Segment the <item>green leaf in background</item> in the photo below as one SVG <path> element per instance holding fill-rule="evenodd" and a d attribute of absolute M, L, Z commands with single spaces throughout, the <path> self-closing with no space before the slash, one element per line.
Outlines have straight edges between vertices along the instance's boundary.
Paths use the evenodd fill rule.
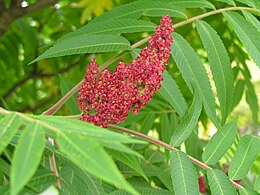
<path fill-rule="evenodd" d="M 65 104 L 66 104 L 67 107 L 71 115 L 76 115 L 81 113 L 81 111 L 79 109 L 77 105 L 78 105 L 77 100 L 77 93 L 76 93 L 68 99 Z M 61 75 L 59 75 L 60 82 L 61 94 L 63 96 L 72 89 L 75 85 L 75 84 L 66 79 Z"/>
<path fill-rule="evenodd" d="M 187 15 L 186 17 L 184 10 L 181 8 L 175 7 L 171 7 L 173 8 L 165 8 L 153 10 L 147 10 L 142 13 L 142 15 L 146 16 L 155 17 L 160 17 L 166 14 L 167 14 L 171 17 L 174 17 L 187 19 Z"/>
<path fill-rule="evenodd" d="M 174 193 L 163 189 L 159 189 L 144 187 L 137 187 L 136 189 L 140 194 L 145 195 L 174 195 Z M 115 191 L 109 194 L 110 195 L 131 195 L 131 194 L 123 190 L 118 190 L 116 191 Z"/>
<path fill-rule="evenodd" d="M 140 164 L 137 158 L 135 158 L 137 157 L 131 154 L 128 154 L 114 150 L 109 150 L 108 153 L 111 154 L 113 158 L 119 161 L 120 161 L 134 170 L 139 174 L 147 181 L 149 181 L 149 179 L 148 179 L 140 165 Z"/>
<path fill-rule="evenodd" d="M 171 153 L 171 160 L 170 164 L 171 168 L 171 173 L 172 181 L 175 193 L 176 194 L 188 195 L 192 194 L 194 195 L 199 194 L 198 178 L 197 173 L 192 163 L 186 154 L 180 151 L 176 151 L 174 149 Z"/>
<path fill-rule="evenodd" d="M 12 138 L 15 134 L 17 130 L 21 124 L 20 118 L 15 114 L 9 114 L 0 119 L 0 154 L 2 153 L 11 140 Z"/>
<path fill-rule="evenodd" d="M 235 108 L 237 106 L 241 99 L 245 88 L 245 81 L 240 79 L 239 79 L 236 84 L 234 89 L 234 93 L 233 108 Z"/>
<path fill-rule="evenodd" d="M 254 86 L 248 79 L 246 82 L 246 101 L 249 105 L 252 112 L 253 120 L 254 124 L 258 125 L 258 118 L 259 106 L 257 106 L 258 104 L 258 98 L 256 92 L 254 88 Z"/>
<path fill-rule="evenodd" d="M 203 21 L 197 21 L 196 26 L 201 39 L 204 46 L 208 55 L 209 64 L 213 74 L 213 77 L 218 94 L 218 98 L 220 103 L 220 107 L 222 116 L 222 124 L 225 124 L 226 119 L 231 110 L 232 106 L 233 94 L 234 87 L 233 86 L 233 74 L 229 57 L 225 47 L 221 39 L 215 30 L 207 23 Z"/>
<path fill-rule="evenodd" d="M 227 124 L 226 124 L 219 129 L 210 140 L 205 149 L 203 153 L 202 158 L 205 163 L 210 165 L 213 164 L 217 163 L 226 152 L 232 144 L 234 142 L 237 132 L 237 121 L 234 121 Z"/>
<path fill-rule="evenodd" d="M 186 114 L 187 110 L 187 106 L 184 98 L 181 92 L 180 91 L 178 86 L 175 81 L 169 74 L 166 69 L 163 74 L 163 79 L 164 79 L 161 83 L 161 88 L 158 90 L 161 95 L 168 101 L 180 116 L 182 117 Z"/>
<path fill-rule="evenodd" d="M 202 109 L 202 102 L 200 97 L 196 91 L 194 96 L 192 104 L 188 112 L 184 117 L 180 123 L 174 131 L 172 136 L 171 139 L 171 145 L 176 147 L 181 145 L 190 135 L 193 129 L 197 126 L 199 117 Z"/>
<path fill-rule="evenodd" d="M 232 0 L 214 0 L 216 1 L 223 2 L 228 4 L 232 6 L 235 6 L 235 2 Z"/>
<path fill-rule="evenodd" d="M 94 23 L 90 23 L 84 26 L 73 32 L 69 33 L 62 37 L 56 42 L 58 42 L 64 39 L 67 39 L 73 37 L 85 35 L 102 34 L 115 34 L 130 33 L 148 31 L 155 31 L 155 28 L 157 25 L 149 21 L 132 19 L 124 19 L 120 20 L 116 20 L 102 21 Z"/>
<path fill-rule="evenodd" d="M 32 122 L 25 124 L 27 125 L 23 131 L 19 139 L 16 149 L 14 153 L 12 165 L 11 170 L 11 181 L 10 179 L 11 187 L 11 195 L 17 194 L 26 184 L 31 178 L 37 169 L 40 162 L 45 145 L 45 135 L 43 130 L 38 122 Z"/>
<path fill-rule="evenodd" d="M 30 63 L 31 64 L 40 60 L 41 60 L 54 57 L 64 56 L 76 54 L 89 53 L 94 53 L 105 52 L 123 50 L 129 50 L 131 49 L 130 44 L 127 39 L 123 38 L 122 36 L 116 35 L 84 35 L 75 37 L 63 40 L 59 42 L 52 47 L 47 50 L 42 54 Z"/>
<path fill-rule="evenodd" d="M 235 155 L 230 164 L 230 166 L 228 172 L 229 177 L 234 180 L 242 179 L 245 175 L 246 176 L 249 170 L 253 164 L 260 150 L 260 141 L 259 137 L 254 136 L 250 135 L 244 135 L 240 140 L 238 144 L 237 151 L 236 149 Z"/>
<path fill-rule="evenodd" d="M 260 175 L 258 175 L 255 181 L 254 188 L 254 190 L 258 192 L 259 194 L 260 192 Z"/>
<path fill-rule="evenodd" d="M 225 12 L 224 15 L 227 20 L 233 28 L 238 37 L 246 49 L 250 56 L 256 64 L 256 65 L 260 67 L 260 32 L 256 30 L 254 26 L 249 22 L 243 18 L 240 14 L 234 12 L 228 11 L 230 12 Z"/>
<path fill-rule="evenodd" d="M 254 7 L 260 4 L 259 0 L 235 0 L 237 1 L 252 7 Z"/>
<path fill-rule="evenodd" d="M 255 191 L 251 189 L 243 188 L 241 189 L 240 187 L 239 191 L 240 195 L 258 195 L 260 194 Z"/>
<path fill-rule="evenodd" d="M 255 27 L 260 33 L 260 23 L 258 19 L 249 12 L 244 10 L 242 12 L 246 19 L 248 21 L 255 26 Z"/>
<path fill-rule="evenodd" d="M 134 194 L 137 194 L 135 190 L 126 182 L 114 163 L 112 159 L 109 156 L 104 150 L 100 144 L 92 139 L 89 139 L 85 137 L 75 135 L 67 132 L 68 133 L 60 133 L 57 138 L 57 142 L 60 146 L 60 150 L 66 154 L 70 159 L 72 161 L 79 166 L 88 172 L 97 177 L 112 184 L 118 185 L 130 192 Z"/>
<path fill-rule="evenodd" d="M 217 128 L 220 126 L 216 114 L 215 106 L 215 101 L 207 73 L 200 59 L 188 42 L 180 35 L 176 33 L 173 33 L 174 43 L 171 47 L 171 54 L 178 68 L 182 74 L 185 81 L 189 87 L 190 91 L 194 91 L 193 88 L 195 87 L 201 97 L 203 104 L 207 114 Z"/>
<path fill-rule="evenodd" d="M 209 183 L 210 188 L 212 195 L 235 195 L 237 194 L 235 189 L 233 185 L 227 176 L 223 171 L 217 169 L 207 170 L 207 176 Z"/>

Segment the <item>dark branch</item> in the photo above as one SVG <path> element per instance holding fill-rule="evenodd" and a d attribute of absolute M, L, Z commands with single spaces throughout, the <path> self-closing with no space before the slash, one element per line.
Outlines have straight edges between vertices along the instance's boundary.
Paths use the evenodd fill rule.
<path fill-rule="evenodd" d="M 21 1 L 17 0 L 16 1 L 12 1 L 10 8 L 4 9 L 3 10 L 0 14 L 0 37 L 5 33 L 12 22 L 16 19 L 20 17 L 25 16 L 32 13 L 54 4 L 58 2 L 58 0 L 40 0 L 33 4 L 27 7 L 21 7 Z M 2 6 L 3 2 L 2 1 L 1 6 L 2 8 Z"/>

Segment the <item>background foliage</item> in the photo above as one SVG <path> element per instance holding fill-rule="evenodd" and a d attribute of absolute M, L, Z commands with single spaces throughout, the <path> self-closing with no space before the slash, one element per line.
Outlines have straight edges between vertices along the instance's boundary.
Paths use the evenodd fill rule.
<path fill-rule="evenodd" d="M 0 194 L 30 194 L 43 192 L 69 194 L 189 194 L 200 193 L 209 194 L 258 194 L 260 189 L 260 159 L 259 152 L 260 144 L 259 135 L 260 123 L 259 118 L 260 70 L 260 0 L 214 0 L 210 1 L 202 0 L 152 0 L 127 1 L 84 0 L 75 2 L 68 0 L 25 1 L 15 0 L 0 1 L 0 108 Z M 161 88 L 149 104 L 136 115 L 130 113 L 127 119 L 116 126 L 110 126 L 110 130 L 94 126 L 80 121 L 71 116 L 81 114 L 77 107 L 76 93 L 59 109 L 55 116 L 44 116 L 40 114 L 47 110 L 83 79 L 86 66 L 92 58 L 96 58 L 98 63 L 113 69 L 121 58 L 129 62 L 138 55 L 149 35 L 153 33 L 162 15 L 168 13 L 172 18 L 175 29 L 171 55 Z M 140 140 L 137 136 L 141 136 L 151 143 Z M 198 178 L 203 178 L 204 184 L 198 183 Z M 135 138 L 128 134 L 136 134 Z M 123 134 L 115 131 L 128 132 Z"/>

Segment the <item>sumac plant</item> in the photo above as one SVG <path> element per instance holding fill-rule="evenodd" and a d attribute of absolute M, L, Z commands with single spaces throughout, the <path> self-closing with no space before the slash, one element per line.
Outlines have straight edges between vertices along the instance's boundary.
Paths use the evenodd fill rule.
<path fill-rule="evenodd" d="M 79 82 L 73 86 L 64 76 L 60 76 L 62 97 L 56 102 L 56 96 L 52 101 L 52 105 L 40 115 L 12 110 L 6 101 L 0 109 L 0 194 L 37 194 L 43 192 L 47 194 L 89 194 L 98 195 L 153 194 L 160 195 L 175 194 L 180 195 L 211 194 L 222 195 L 239 194 L 258 194 L 260 190 L 260 170 L 259 107 L 258 98 L 251 74 L 251 67 L 258 71 L 260 66 L 260 0 L 217 0 L 213 1 L 201 0 L 141 0 L 123 3 L 86 23 L 85 25 L 54 40 L 51 47 L 42 51 L 42 45 L 37 51 L 39 55 L 27 67 L 46 65 L 43 69 L 58 62 L 62 67 L 70 58 L 79 59 L 76 63 L 80 68 L 79 74 L 71 73 L 74 80 Z M 235 110 L 238 106 L 241 99 L 248 104 L 252 120 L 251 128 L 245 130 L 239 126 L 246 116 L 237 114 Z M 30 78 L 34 79 L 47 73 L 35 73 L 40 69 L 35 69 Z M 1 60 L 1 68 L 6 66 L 8 60 Z M 4 101 L 8 94 L 0 98 Z"/>

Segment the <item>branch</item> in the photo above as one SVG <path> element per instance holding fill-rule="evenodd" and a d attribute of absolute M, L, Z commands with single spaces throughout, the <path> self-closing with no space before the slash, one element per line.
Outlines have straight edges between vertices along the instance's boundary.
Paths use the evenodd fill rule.
<path fill-rule="evenodd" d="M 21 7 L 20 3 L 14 3 L 10 8 L 6 9 L 4 9 L 2 13 L 0 15 L 0 38 L 5 33 L 12 22 L 16 19 L 20 17 L 25 16 L 32 13 L 54 4 L 58 2 L 58 0 L 38 0 L 37 2 L 27 7 Z M 21 1 L 16 1 L 19 2 Z"/>
<path fill-rule="evenodd" d="M 178 151 L 180 151 L 172 146 L 171 146 L 166 143 L 156 139 L 148 136 L 144 134 L 131 130 L 126 128 L 113 125 L 109 125 L 108 128 L 110 128 L 110 129 L 126 133 L 139 137 L 149 142 L 151 142 L 155 144 L 163 147 L 171 151 L 173 150 Z M 191 156 L 187 155 L 188 157 L 192 162 L 205 170 L 211 170 L 213 169 L 206 164 L 198 160 Z M 244 187 L 240 185 L 231 179 L 229 179 L 236 188 L 243 189 Z"/>
<path fill-rule="evenodd" d="M 217 10 L 212 11 L 198 16 L 193 17 L 181 22 L 177 23 L 174 25 L 172 26 L 176 29 L 177 28 L 193 22 L 200 19 L 216 14 L 228 11 L 235 10 L 247 10 L 251 11 L 260 12 L 260 11 L 255 8 L 243 7 L 228 7 L 230 8 L 225 8 Z M 55 114 L 58 109 L 75 93 L 76 93 L 79 87 L 84 80 L 84 79 L 77 84 L 64 96 L 53 106 L 44 112 L 42 113 L 45 115 L 51 115 Z M 126 53 L 126 51 L 123 52 L 115 56 L 99 67 L 99 71 L 101 71 L 118 59 L 120 57 Z M 150 38 L 152 36 L 149 36 L 145 38 L 136 43 L 131 46 L 132 49 L 136 48 L 142 45 L 147 42 Z"/>
<path fill-rule="evenodd" d="M 66 67 L 57 71 L 56 73 L 38 73 L 34 71 L 33 71 L 26 77 L 22 79 L 16 83 L 2 96 L 4 98 L 2 99 L 7 99 L 15 90 L 29 80 L 37 77 L 42 78 L 46 78 L 56 76 L 57 74 L 61 74 L 67 72 L 73 68 L 78 65 L 79 61 L 78 61 L 74 63 L 69 65 Z M 35 66 L 36 68 L 36 65 Z"/>

